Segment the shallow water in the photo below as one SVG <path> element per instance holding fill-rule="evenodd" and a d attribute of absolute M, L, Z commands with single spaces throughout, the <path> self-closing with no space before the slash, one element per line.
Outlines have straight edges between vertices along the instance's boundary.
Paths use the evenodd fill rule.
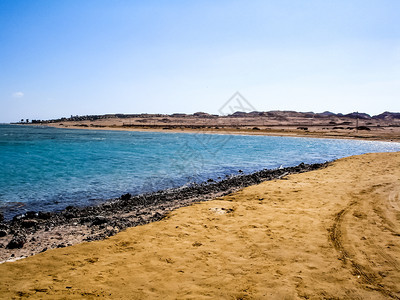
<path fill-rule="evenodd" d="M 24 126 L 0 125 L 0 209 L 7 217 L 29 210 L 58 210 L 70 205 L 86 205 L 119 196 L 127 192 L 135 194 L 180 186 L 209 179 L 217 180 L 227 175 L 238 174 L 239 169 L 247 173 L 266 168 L 276 168 L 280 166 L 293 166 L 302 162 L 309 163 L 322 162 L 352 155 L 373 152 L 400 151 L 400 143 L 284 137 L 175 133 L 79 130 Z"/>

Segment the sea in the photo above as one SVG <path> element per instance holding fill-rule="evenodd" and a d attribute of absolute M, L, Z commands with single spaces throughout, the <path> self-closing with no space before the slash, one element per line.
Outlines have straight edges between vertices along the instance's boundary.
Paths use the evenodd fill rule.
<path fill-rule="evenodd" d="M 64 129 L 36 126 L 0 125 L 0 212 L 8 219 L 28 211 L 54 211 L 61 210 L 70 205 L 77 206 L 94 205 L 129 192 L 133 195 L 189 185 L 204 182 L 210 179 L 217 181 L 226 177 L 271 168 L 294 166 L 300 163 L 319 163 L 348 156 L 372 152 L 400 151 L 400 143 L 388 142 L 335 139 L 318 139 L 314 138 L 211 134 L 206 132 L 194 133 L 113 131 L 76 129 Z"/>

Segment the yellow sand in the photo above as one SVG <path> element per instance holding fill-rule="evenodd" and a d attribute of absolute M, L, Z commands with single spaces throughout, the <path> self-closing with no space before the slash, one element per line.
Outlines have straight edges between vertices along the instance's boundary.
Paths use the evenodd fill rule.
<path fill-rule="evenodd" d="M 167 219 L 147 225 L 129 229 L 109 239 L 46 252 L 20 261 L 0 265 L 0 298 L 22 297 L 45 298 L 94 298 L 98 297 L 133 299 L 165 298 L 170 299 L 319 299 L 323 298 L 380 299 L 400 297 L 400 152 L 362 155 L 339 160 L 326 169 L 291 176 L 286 180 L 271 181 L 247 188 L 235 194 L 211 201 L 176 210 Z"/>

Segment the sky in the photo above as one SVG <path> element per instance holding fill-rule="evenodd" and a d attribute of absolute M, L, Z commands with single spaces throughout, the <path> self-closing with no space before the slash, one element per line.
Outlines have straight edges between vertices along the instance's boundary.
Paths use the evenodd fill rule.
<path fill-rule="evenodd" d="M 348 112 L 359 111 L 374 115 L 387 111 L 400 112 L 400 0 L 360 0 L 204 1 L 165 1 L 71 0 L 67 1 L 37 0 L 0 0 L 0 122 L 13 122 L 22 119 L 50 119 L 73 115 L 85 115 L 115 113 L 192 113 L 200 111 L 216 114 L 236 91 L 240 92 L 255 109 L 260 111 L 279 110 Z"/>

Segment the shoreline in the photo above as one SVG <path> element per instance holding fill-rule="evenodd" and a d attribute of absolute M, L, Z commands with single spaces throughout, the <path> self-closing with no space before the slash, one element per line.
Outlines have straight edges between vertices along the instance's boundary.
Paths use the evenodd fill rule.
<path fill-rule="evenodd" d="M 142 194 L 134 196 L 127 194 L 115 199 L 109 199 L 98 205 L 80 207 L 70 206 L 59 212 L 30 212 L 16 216 L 11 220 L 0 222 L 0 263 L 24 258 L 50 249 L 66 247 L 86 241 L 101 240 L 114 235 L 124 229 L 160 220 L 173 210 L 199 202 L 210 200 L 233 193 L 246 187 L 270 180 L 282 179 L 288 175 L 306 172 L 326 167 L 330 162 L 307 164 L 303 163 L 297 166 L 278 169 L 266 169 L 248 174 L 231 176 L 220 181 L 210 181 L 177 188 L 164 190 L 147 194 Z"/>
<path fill-rule="evenodd" d="M 100 240 L 114 235 L 124 229 L 160 220 L 169 212 L 177 208 L 197 202 L 211 200 L 234 192 L 242 188 L 259 183 L 263 181 L 276 179 L 284 173 L 293 174 L 326 166 L 328 163 L 303 165 L 275 170 L 264 170 L 245 175 L 238 175 L 216 182 L 211 181 L 180 188 L 163 190 L 158 192 L 147 194 L 141 194 L 133 197 L 129 194 L 123 195 L 119 198 L 103 200 L 100 205 L 89 205 L 81 207 L 75 206 L 69 206 L 64 210 L 56 212 L 29 212 L 24 215 L 17 215 L 11 220 L 0 222 L 0 263 L 26 257 L 54 248 L 59 248 L 76 244 L 86 241 Z M 234 134 L 248 134 L 241 131 L 231 132 L 225 130 L 221 131 L 206 132 L 198 130 L 180 130 L 157 131 L 150 129 L 145 131 L 170 133 L 175 132 L 187 133 Z M 66 129 L 81 129 L 96 130 L 100 128 L 84 128 L 80 127 L 74 128 L 67 127 Z M 99 130 L 120 130 L 120 128 L 106 127 Z M 122 131 L 132 131 L 132 128 L 126 128 Z M 38 125 L 53 127 L 49 125 Z M 244 181 L 239 182 L 238 178 Z M 264 134 L 256 132 L 255 134 Z"/>
<path fill-rule="evenodd" d="M 276 179 L 288 170 L 288 174 L 313 170 L 316 166 L 323 167 L 329 163 L 301 165 L 280 170 L 264 170 L 245 175 L 238 175 L 216 182 L 205 182 L 187 187 L 182 187 L 174 189 L 169 189 L 153 193 L 134 196 L 129 196 L 129 199 L 123 199 L 124 195 L 119 198 L 103 200 L 100 205 L 89 205 L 81 207 L 75 206 L 69 206 L 64 210 L 56 212 L 29 212 L 24 215 L 16 215 L 13 219 L 6 222 L 0 222 L 0 263 L 30 256 L 49 249 L 65 247 L 87 241 L 100 240 L 116 234 L 124 229 L 160 220 L 169 212 L 177 208 L 197 202 L 211 200 L 234 192 L 250 185 L 258 184 L 263 181 Z M 197 130 L 176 131 L 172 130 L 164 131 L 149 130 L 153 132 L 161 132 L 170 133 L 174 132 L 193 133 L 233 134 L 231 132 L 204 132 Z M 120 128 L 114 128 L 106 127 L 99 130 L 120 130 Z M 84 129 L 95 130 L 99 128 L 72 128 L 68 127 L 65 129 Z M 164 199 L 158 204 L 157 196 Z M 275 174 L 271 177 L 267 176 L 265 172 Z M 122 209 L 121 202 L 129 208 Z M 244 182 L 238 182 L 236 178 L 242 178 Z M 242 132 L 236 132 L 234 134 L 247 134 Z M 129 128 L 123 131 L 133 131 Z"/>
<path fill-rule="evenodd" d="M 153 299 L 157 298 L 282 299 L 400 299 L 400 226 L 398 215 L 400 208 L 400 152 L 372 153 L 342 158 L 330 163 L 328 167 L 255 184 L 214 200 L 199 202 L 170 212 L 160 221 L 127 229 L 112 237 L 102 240 L 49 251 L 11 263 L 0 264 L 0 294 L 5 298 L 72 298 Z"/>
<path fill-rule="evenodd" d="M 195 129 L 186 127 L 184 128 L 172 128 L 165 129 L 161 126 L 153 127 L 155 128 L 120 126 L 105 126 L 101 125 L 91 126 L 73 125 L 75 124 L 67 125 L 61 125 L 53 123 L 46 123 L 44 124 L 11 124 L 11 125 L 34 126 L 43 126 L 64 129 L 95 130 L 118 131 L 147 132 L 176 133 L 207 134 L 238 135 L 254 135 L 265 136 L 288 137 L 313 138 L 332 139 L 363 140 L 367 141 L 400 142 L 400 135 L 396 134 L 385 136 L 375 134 L 373 135 L 366 133 L 340 132 L 335 131 L 333 132 L 306 132 L 295 129 L 296 125 L 289 129 L 267 130 L 238 129 L 234 128 L 222 128 L 218 129 L 208 128 L 201 128 Z"/>

